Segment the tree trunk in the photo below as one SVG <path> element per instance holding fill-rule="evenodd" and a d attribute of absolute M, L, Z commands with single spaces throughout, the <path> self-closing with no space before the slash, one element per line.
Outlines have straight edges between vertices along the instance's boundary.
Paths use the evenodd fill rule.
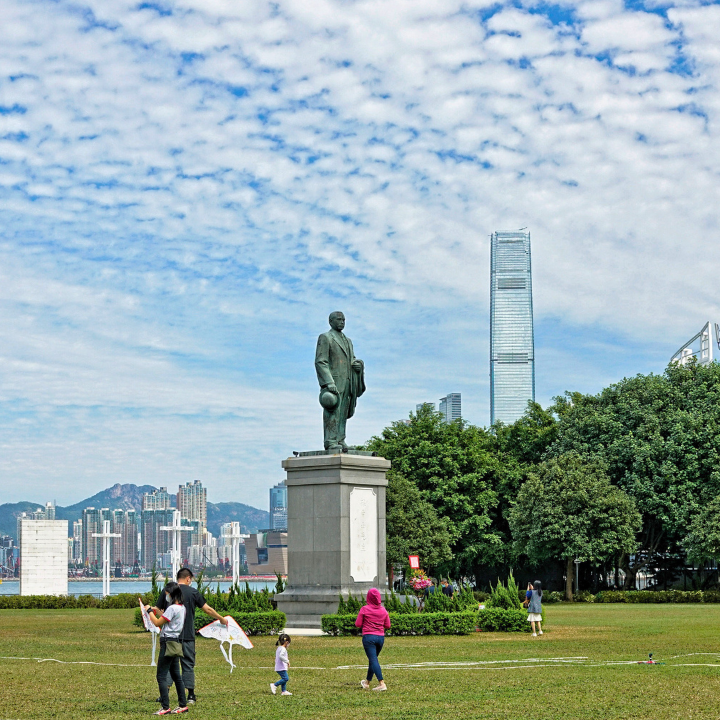
<path fill-rule="evenodd" d="M 565 598 L 568 602 L 573 600 L 573 591 L 574 569 L 574 557 L 568 557 L 566 563 L 566 579 Z"/>

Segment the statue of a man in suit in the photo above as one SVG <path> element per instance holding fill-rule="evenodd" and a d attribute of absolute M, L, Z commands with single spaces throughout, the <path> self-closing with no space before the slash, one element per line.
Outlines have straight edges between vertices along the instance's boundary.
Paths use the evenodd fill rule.
<path fill-rule="evenodd" d="M 365 392 L 364 363 L 355 357 L 352 342 L 343 332 L 345 325 L 345 318 L 342 312 L 332 312 L 329 317 L 330 330 L 319 336 L 317 344 L 315 363 L 320 389 L 320 401 L 323 408 L 324 436 L 324 447 L 328 452 L 347 452 L 346 438 L 346 420 L 354 415 L 357 398 Z"/>

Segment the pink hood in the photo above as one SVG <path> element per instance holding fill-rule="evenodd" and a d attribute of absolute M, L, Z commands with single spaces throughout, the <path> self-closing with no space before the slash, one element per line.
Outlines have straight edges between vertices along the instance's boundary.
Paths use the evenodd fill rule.
<path fill-rule="evenodd" d="M 371 588 L 367 594 L 367 604 L 361 607 L 355 625 L 362 629 L 362 635 L 384 635 L 386 629 L 390 628 L 390 619 L 387 610 L 382 606 L 381 597 L 379 590 L 375 588 Z"/>

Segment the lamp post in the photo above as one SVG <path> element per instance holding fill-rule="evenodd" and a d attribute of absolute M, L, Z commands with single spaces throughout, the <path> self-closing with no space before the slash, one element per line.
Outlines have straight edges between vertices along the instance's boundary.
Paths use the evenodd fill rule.
<path fill-rule="evenodd" d="M 581 562 L 581 559 L 577 558 L 574 560 L 575 566 L 575 593 L 577 594 L 579 591 L 579 566 Z"/>

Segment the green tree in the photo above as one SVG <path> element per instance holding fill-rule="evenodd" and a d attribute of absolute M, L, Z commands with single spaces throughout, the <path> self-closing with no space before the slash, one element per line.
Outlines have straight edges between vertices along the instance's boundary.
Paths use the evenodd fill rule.
<path fill-rule="evenodd" d="M 687 552 L 689 559 L 694 562 L 703 563 L 708 560 L 720 560 L 720 495 L 710 501 L 692 520 L 687 536 L 684 538 L 683 545 Z"/>
<path fill-rule="evenodd" d="M 452 559 L 451 543 L 452 539 L 446 520 L 440 518 L 432 505 L 423 498 L 419 489 L 412 482 L 396 471 L 390 470 L 388 474 L 387 501 L 387 562 L 407 564 L 409 555 L 419 554 L 421 566 L 429 570 L 433 570 L 443 563 Z"/>
<path fill-rule="evenodd" d="M 456 575 L 473 575 L 479 566 L 500 564 L 507 561 L 509 536 L 497 527 L 499 499 L 497 490 L 503 468 L 497 457 L 497 442 L 494 436 L 484 430 L 459 421 L 445 424 L 440 414 L 426 406 L 410 417 L 410 423 L 397 422 L 369 442 L 368 447 L 392 462 L 394 470 L 417 487 L 423 499 L 432 505 L 438 516 L 446 520 L 452 540 L 453 559 L 442 568 Z"/>
<path fill-rule="evenodd" d="M 636 534 L 641 528 L 641 518 L 633 500 L 624 491 L 612 486 L 600 462 L 583 462 L 579 455 L 573 453 L 544 461 L 524 484 L 510 513 L 509 522 L 517 552 L 525 554 L 533 565 L 552 558 L 562 558 L 566 565 L 566 598 L 571 600 L 575 557 L 590 562 L 601 561 L 619 552 L 632 553 L 636 546 Z"/>
<path fill-rule="evenodd" d="M 627 378 L 593 396 L 574 393 L 556 399 L 555 411 L 559 417 L 557 438 L 547 454 L 557 456 L 573 451 L 588 460 L 599 460 L 604 464 L 613 483 L 634 498 L 643 519 L 638 551 L 634 555 L 624 554 L 620 562 L 626 574 L 625 588 L 633 587 L 637 572 L 650 564 L 656 565 L 670 554 L 682 551 L 682 541 L 692 520 L 701 508 L 720 493 L 720 364 L 714 363 L 702 366 L 691 363 L 686 366 L 670 365 L 662 376 L 650 375 Z"/>

